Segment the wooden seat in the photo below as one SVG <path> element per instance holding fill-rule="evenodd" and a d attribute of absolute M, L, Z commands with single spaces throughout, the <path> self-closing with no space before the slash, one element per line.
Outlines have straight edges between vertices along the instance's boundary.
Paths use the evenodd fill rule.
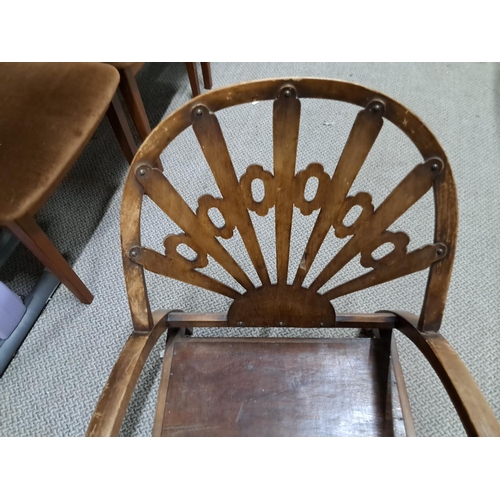
<path fill-rule="evenodd" d="M 393 421 L 389 379 L 389 353 L 384 339 L 331 339 L 327 340 L 263 339 L 250 339 L 244 342 L 228 338 L 216 339 L 190 338 L 179 334 L 166 355 L 162 385 L 169 388 L 163 401 L 161 391 L 158 403 L 158 422 L 152 434 L 165 436 L 394 436 L 394 425 L 401 427 L 401 420 Z M 386 376 L 373 376 L 380 373 Z"/>
<path fill-rule="evenodd" d="M 411 411 L 392 329 L 399 329 L 425 355 L 443 383 L 469 436 L 500 436 L 500 425 L 463 362 L 439 332 L 449 284 L 457 238 L 457 197 L 451 167 L 439 143 L 422 122 L 406 108 L 383 94 L 351 83 L 330 80 L 304 78 L 267 80 L 239 84 L 200 95 L 167 117 L 144 142 L 133 161 L 124 190 L 121 221 L 122 253 L 133 331 L 109 377 L 86 433 L 90 436 L 117 435 L 129 401 L 146 358 L 164 330 L 168 333 L 153 434 L 157 436 L 393 436 L 401 414 L 406 435 L 414 435 Z M 361 107 L 331 178 L 313 157 L 306 169 L 295 172 L 302 98 L 333 99 Z M 273 172 L 253 163 L 238 179 L 216 113 L 228 107 L 264 100 L 273 100 Z M 408 135 L 423 159 L 409 168 L 395 188 L 376 209 L 368 192 L 348 194 L 386 119 Z M 222 196 L 203 195 L 193 211 L 155 163 L 164 149 L 187 128 L 191 126 Z M 426 269 L 428 280 L 420 316 L 400 311 L 380 311 L 369 315 L 337 311 L 338 298 Z M 229 297 L 233 301 L 225 313 L 186 313 L 175 311 L 151 311 L 144 276 L 145 270 Z M 190 335 L 196 327 L 361 328 L 365 338 L 317 340 L 295 339 L 196 338 Z M 431 189 L 435 199 L 435 240 L 410 252 L 408 234 L 388 228 Z M 141 244 L 141 206 L 145 195 L 183 232 L 165 237 L 162 252 Z M 319 211 L 301 260 L 289 281 L 293 208 L 307 216 Z M 265 216 L 272 207 L 275 211 L 276 273 L 270 274 L 250 214 Z M 330 228 L 344 244 L 305 287 L 304 283 Z M 260 282 L 255 284 L 220 240 L 232 238 L 237 230 Z M 238 282 L 243 291 L 199 271 L 207 266 L 210 257 Z M 344 282 L 329 281 L 356 258 L 367 271 Z M 310 178 L 318 180 L 314 199 L 305 199 L 305 186 Z M 264 184 L 264 198 L 255 200 L 251 185 L 257 179 Z M 361 211 L 352 225 L 345 224 L 346 214 L 356 205 Z M 394 248 L 382 258 L 373 257 L 375 251 L 389 242 Z M 209 215 L 216 208 L 225 222 L 218 226 Z M 196 254 L 191 260 L 177 250 L 183 244 Z"/>

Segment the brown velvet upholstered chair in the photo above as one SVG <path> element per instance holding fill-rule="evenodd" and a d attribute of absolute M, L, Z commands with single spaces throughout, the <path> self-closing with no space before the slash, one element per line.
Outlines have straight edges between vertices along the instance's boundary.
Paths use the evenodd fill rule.
<path fill-rule="evenodd" d="M 88 427 L 87 436 L 117 435 L 139 375 L 150 351 L 165 330 L 167 334 L 153 436 L 304 436 L 386 436 L 395 434 L 401 414 L 407 436 L 414 434 L 409 403 L 392 329 L 398 329 L 411 340 L 426 357 L 446 388 L 467 432 L 471 436 L 500 436 L 500 427 L 492 411 L 463 362 L 439 331 L 451 274 L 457 238 L 457 197 L 452 171 L 444 151 L 428 128 L 409 110 L 389 97 L 356 84 L 331 80 L 301 78 L 256 81 L 223 88 L 198 96 L 172 114 L 144 141 L 131 166 L 123 194 L 121 221 L 122 253 L 133 331 L 112 371 Z M 302 99 L 331 99 L 352 104 L 360 108 L 332 178 L 318 162 L 296 173 L 296 160 Z M 228 107 L 264 100 L 273 100 L 274 172 L 252 164 L 240 179 L 236 175 L 216 113 Z M 421 154 L 421 160 L 408 168 L 395 188 L 376 209 L 368 192 L 348 194 L 385 121 L 391 122 L 407 135 Z M 162 172 L 154 167 L 161 152 L 188 127 L 192 127 L 222 197 L 202 196 L 194 212 Z M 336 310 L 336 299 L 426 269 L 429 276 L 420 315 L 392 310 L 360 315 Z M 163 275 L 229 297 L 233 301 L 225 313 L 187 313 L 175 311 L 151 311 L 143 270 Z M 363 328 L 364 338 L 332 339 L 193 337 L 192 329 L 200 326 L 216 328 L 234 327 Z M 388 228 L 431 189 L 435 197 L 435 240 L 416 250 L 408 250 L 409 236 Z M 164 240 L 164 253 L 141 244 L 141 206 L 146 195 L 183 231 Z M 263 216 L 275 207 L 276 253 L 276 282 L 272 282 L 249 212 Z M 294 206 L 304 215 L 320 210 L 297 269 L 289 268 Z M 330 228 L 344 244 L 306 288 L 304 281 Z M 220 242 L 233 236 L 237 228 L 261 284 L 254 283 Z M 201 272 L 211 257 L 241 285 L 244 293 Z M 329 287 L 328 282 L 347 264 L 357 257 L 367 273 Z M 263 182 L 265 195 L 259 202 L 253 197 L 251 184 L 257 179 Z M 317 178 L 317 190 L 313 199 L 305 199 L 305 186 L 310 178 Z M 385 243 L 393 244 L 393 250 L 380 259 L 371 255 Z M 344 218 L 355 205 L 362 211 L 353 224 L 347 225 Z M 182 255 L 177 247 L 188 245 L 196 255 L 192 260 Z M 217 208 L 225 221 L 222 226 L 211 219 L 210 210 Z"/>
<path fill-rule="evenodd" d="M 110 121 L 128 160 L 133 159 L 136 149 L 119 101 L 115 94 L 119 80 L 118 71 L 111 66 L 99 63 L 1 63 L 0 71 L 0 225 L 8 228 L 82 302 L 90 303 L 94 297 L 36 223 L 34 216 L 57 187 L 82 151 L 107 111 Z"/>

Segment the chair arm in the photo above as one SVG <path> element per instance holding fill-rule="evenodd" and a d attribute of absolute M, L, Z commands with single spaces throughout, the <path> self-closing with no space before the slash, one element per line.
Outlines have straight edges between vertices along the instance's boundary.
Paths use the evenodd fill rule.
<path fill-rule="evenodd" d="M 439 377 L 452 401 L 466 431 L 469 436 L 500 436 L 500 425 L 493 412 L 466 366 L 455 351 L 442 335 L 437 332 L 422 332 L 418 330 L 418 317 L 410 313 L 398 311 L 390 311 L 397 316 L 396 328 L 409 338 L 419 349 L 428 360 Z"/>
<path fill-rule="evenodd" d="M 148 334 L 139 334 L 133 333 L 129 338 L 112 370 L 98 402 L 86 433 L 87 437 L 117 436 L 136 385 L 145 363 L 152 349 L 167 327 L 167 316 L 170 311 L 161 310 L 154 313 L 154 327 Z"/>

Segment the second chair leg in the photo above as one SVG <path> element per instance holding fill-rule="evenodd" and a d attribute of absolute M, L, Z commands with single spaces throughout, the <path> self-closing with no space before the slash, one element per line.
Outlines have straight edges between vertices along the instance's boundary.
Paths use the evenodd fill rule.
<path fill-rule="evenodd" d="M 131 115 L 141 140 L 144 141 L 151 131 L 151 128 L 137 84 L 136 80 L 131 68 L 126 68 L 121 70 L 120 71 L 120 82 L 119 86 L 128 109 Z"/>
<path fill-rule="evenodd" d="M 197 71 L 196 64 L 195 62 L 187 62 L 185 63 L 192 90 L 193 97 L 195 97 L 200 94 L 200 89 L 198 75 Z"/>
<path fill-rule="evenodd" d="M 138 88 L 135 76 L 131 67 L 128 67 L 120 70 L 120 82 L 119 86 L 126 104 L 141 140 L 144 141 L 151 132 L 151 126 L 144 107 L 143 101 Z M 155 165 L 158 169 L 163 170 L 163 168 L 160 160 L 158 160 Z"/>
<path fill-rule="evenodd" d="M 114 132 L 118 140 L 125 157 L 130 164 L 134 157 L 137 150 L 137 146 L 135 142 L 118 95 L 116 92 L 107 111 L 107 115 Z"/>
<path fill-rule="evenodd" d="M 93 299 L 93 295 L 84 284 L 61 254 L 31 216 L 26 216 L 22 218 L 6 224 L 8 228 L 35 256 L 41 262 L 83 303 L 90 304 Z"/>
<path fill-rule="evenodd" d="M 203 75 L 204 87 L 205 89 L 209 90 L 212 88 L 212 84 L 211 67 L 209 62 L 201 62 L 202 74 Z"/>

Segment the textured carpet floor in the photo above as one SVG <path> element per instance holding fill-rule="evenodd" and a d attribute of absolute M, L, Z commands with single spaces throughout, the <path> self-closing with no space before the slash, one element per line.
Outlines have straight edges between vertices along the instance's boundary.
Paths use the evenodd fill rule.
<path fill-rule="evenodd" d="M 36 218 L 96 297 L 90 306 L 81 305 L 63 286 L 59 288 L 0 382 L 0 435 L 58 436 L 83 435 L 107 377 L 131 329 L 120 258 L 119 217 L 121 194 L 127 167 L 108 123 L 105 119 L 67 178 Z M 213 79 L 216 87 L 244 81 L 279 76 L 310 76 L 336 78 L 370 86 L 399 100 L 424 120 L 442 144 L 450 160 L 458 186 L 460 215 L 458 249 L 442 331 L 468 366 L 496 414 L 500 419 L 500 315 L 498 305 L 500 297 L 500 237 L 498 222 L 500 218 L 500 66 L 492 64 L 312 64 L 296 63 L 274 64 L 213 63 Z M 443 388 L 422 355 L 399 334 L 397 338 L 418 435 L 465 435 Z M 297 169 L 304 169 L 311 161 L 321 162 L 331 176 L 358 109 L 346 104 L 303 100 Z M 223 111 L 219 116 L 238 175 L 254 162 L 272 169 L 272 116 L 270 103 L 255 103 Z M 409 170 L 419 161 L 419 154 L 407 138 L 387 122 L 351 191 L 368 190 L 377 206 Z M 137 78 L 149 117 L 154 125 L 190 98 L 190 88 L 183 63 L 147 63 Z M 203 193 L 218 194 L 192 130 L 187 130 L 161 156 L 172 182 L 192 208 Z M 337 312 L 370 312 L 387 307 L 419 312 L 427 277 L 424 272 L 334 301 Z M 188 311 L 225 311 L 228 299 L 150 274 L 147 278 L 153 307 L 179 308 Z M 150 435 L 161 364 L 161 341 L 150 356 L 122 428 L 123 435 Z M 407 231 L 411 238 L 410 250 L 432 241 L 433 218 L 431 194 L 427 194 L 391 228 Z M 24 296 L 42 269 L 35 259 L 21 247 L 0 274 L 0 279 Z M 160 250 L 164 236 L 177 230 L 152 203 L 146 203 L 143 215 L 143 241 Z M 291 260 L 297 266 L 314 218 L 306 218 L 295 211 Z M 254 218 L 267 261 L 273 263 L 274 211 L 267 216 Z M 361 269 L 358 260 L 345 268 L 337 279 L 357 275 Z M 292 330 L 288 335 L 327 336 L 333 332 Z M 223 272 L 211 261 L 206 273 L 225 279 Z M 239 255 L 239 235 L 226 243 Z M 280 333 L 274 330 L 244 332 L 271 337 Z M 327 252 L 321 252 L 315 272 L 326 262 Z M 329 233 L 332 249 L 339 248 L 339 242 Z M 241 266 L 248 271 L 248 262 L 241 258 Z M 215 333 L 202 329 L 199 336 Z M 340 330 L 335 336 L 352 334 Z M 235 336 L 234 330 L 221 333 Z"/>

